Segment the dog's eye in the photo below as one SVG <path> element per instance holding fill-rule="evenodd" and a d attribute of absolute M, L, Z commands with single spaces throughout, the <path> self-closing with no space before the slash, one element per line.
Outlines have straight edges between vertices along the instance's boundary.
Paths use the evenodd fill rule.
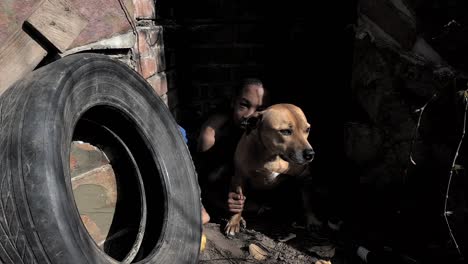
<path fill-rule="evenodd" d="M 283 135 L 284 135 L 288 136 L 292 134 L 292 130 L 290 129 L 283 129 L 278 131 Z"/>

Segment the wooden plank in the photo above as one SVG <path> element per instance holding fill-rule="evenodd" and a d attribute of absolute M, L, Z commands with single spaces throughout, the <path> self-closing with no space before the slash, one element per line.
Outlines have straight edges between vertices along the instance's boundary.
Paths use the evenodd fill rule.
<path fill-rule="evenodd" d="M 44 0 L 41 6 L 25 21 L 40 33 L 62 53 L 67 49 L 86 26 L 88 22 L 84 16 L 66 0 Z"/>
<path fill-rule="evenodd" d="M 34 69 L 47 54 L 47 51 L 43 48 L 27 34 L 23 30 L 19 30 L 10 37 L 0 51 L 0 94 L 2 94 L 9 86 Z"/>
<path fill-rule="evenodd" d="M 0 9 L 0 47 L 3 47 L 11 36 L 18 30 L 22 27 L 23 23 L 37 8 L 41 4 L 42 0 L 17 0 L 13 1 L 7 0 L 1 0 Z"/>

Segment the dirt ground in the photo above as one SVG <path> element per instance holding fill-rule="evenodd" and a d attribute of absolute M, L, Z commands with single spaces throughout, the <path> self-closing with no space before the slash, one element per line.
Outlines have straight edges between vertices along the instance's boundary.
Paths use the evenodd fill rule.
<path fill-rule="evenodd" d="M 278 263 L 297 264 L 302 263 L 325 264 L 344 264 L 361 263 L 356 260 L 349 258 L 343 249 L 326 237 L 314 235 L 303 227 L 294 223 L 290 224 L 266 223 L 268 222 L 256 223 L 251 222 L 249 227 L 249 222 L 247 219 L 247 228 L 243 229 L 238 235 L 233 238 L 229 238 L 225 236 L 223 231 L 224 223 L 209 223 L 204 226 L 204 233 L 207 239 L 205 249 L 200 253 L 199 263 L 233 264 L 240 263 Z M 249 247 L 252 243 L 264 250 L 265 259 L 259 261 L 250 253 Z"/>
<path fill-rule="evenodd" d="M 297 264 L 301 263 L 324 264 L 361 264 L 356 260 L 349 260 L 343 249 L 326 234 L 307 231 L 301 223 L 296 222 L 296 218 L 290 215 L 291 211 L 266 209 L 253 214 L 243 214 L 248 226 L 233 238 L 228 238 L 222 230 L 227 220 L 220 217 L 221 213 L 212 212 L 212 221 L 204 226 L 204 233 L 207 239 L 205 249 L 200 253 L 199 263 L 233 264 L 238 263 L 276 263 Z M 115 193 L 107 194 L 115 188 L 115 176 L 113 176 L 112 169 L 106 169 L 109 162 L 100 150 L 88 144 L 80 142 L 73 142 L 70 164 L 73 187 L 76 201 L 86 227 L 96 243 L 102 245 L 102 241 L 106 236 L 110 226 L 115 206 Z M 263 260 L 256 259 L 250 252 L 249 248 L 252 244 L 258 246 L 263 252 Z M 288 208 L 292 206 L 288 203 Z"/>

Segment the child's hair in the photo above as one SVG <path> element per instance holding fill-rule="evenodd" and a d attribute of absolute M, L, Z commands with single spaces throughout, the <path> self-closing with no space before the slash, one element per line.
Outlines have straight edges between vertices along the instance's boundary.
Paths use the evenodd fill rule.
<path fill-rule="evenodd" d="M 260 79 L 256 78 L 242 78 L 233 88 L 233 92 L 231 98 L 231 107 L 234 100 L 235 100 L 240 96 L 244 87 L 251 85 L 255 85 L 262 86 L 264 90 L 264 96 L 263 94 L 264 101 L 269 102 L 270 100 L 270 96 L 269 92 L 264 86 L 264 84 Z"/>
<path fill-rule="evenodd" d="M 243 88 L 249 85 L 254 85 L 263 86 L 263 82 L 260 79 L 256 78 L 243 78 L 245 79 L 241 79 L 234 87 L 233 92 L 233 98 L 235 98 L 241 94 Z"/>
<path fill-rule="evenodd" d="M 258 85 L 263 87 L 263 83 L 260 79 L 256 78 L 243 78 L 235 84 L 236 85 L 231 86 L 231 93 L 227 94 L 221 101 L 221 103 L 219 103 L 213 108 L 208 111 L 203 116 L 208 117 L 216 113 L 222 112 L 227 114 L 231 114 L 233 104 L 236 99 L 241 95 L 243 88 L 249 85 Z M 265 92 L 264 97 L 268 103 L 269 101 L 269 95 L 268 91 L 264 88 Z"/>

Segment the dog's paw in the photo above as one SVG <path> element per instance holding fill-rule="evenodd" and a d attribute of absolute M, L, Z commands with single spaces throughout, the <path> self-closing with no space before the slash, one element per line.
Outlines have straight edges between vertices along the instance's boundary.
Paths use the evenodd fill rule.
<path fill-rule="evenodd" d="M 240 223 L 232 223 L 230 220 L 225 227 L 225 232 L 226 236 L 230 237 L 234 237 L 238 232 L 239 234 L 240 228 Z"/>
<path fill-rule="evenodd" d="M 246 223 L 245 219 L 241 217 L 240 222 L 240 227 L 245 229 L 246 227 Z"/>
<path fill-rule="evenodd" d="M 225 228 L 225 233 L 228 237 L 232 237 L 236 235 L 236 234 L 240 232 L 241 228 L 245 228 L 246 226 L 246 222 L 240 215 L 236 214 L 237 215 L 233 215 L 226 225 Z"/>

